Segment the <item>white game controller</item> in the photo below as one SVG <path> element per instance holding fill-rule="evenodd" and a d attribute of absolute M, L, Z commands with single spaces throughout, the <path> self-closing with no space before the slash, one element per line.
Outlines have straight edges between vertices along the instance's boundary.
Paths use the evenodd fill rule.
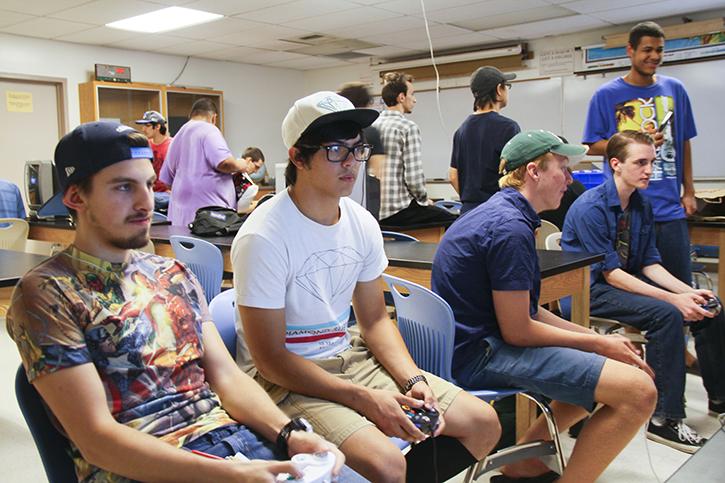
<path fill-rule="evenodd" d="M 302 483 L 330 483 L 332 480 L 332 472 L 335 462 L 335 455 L 331 452 L 322 452 L 324 453 L 304 454 L 298 454 L 293 456 L 291 460 L 302 474 L 301 478 L 295 479 L 286 473 L 278 474 L 275 481 L 292 481 Z"/>

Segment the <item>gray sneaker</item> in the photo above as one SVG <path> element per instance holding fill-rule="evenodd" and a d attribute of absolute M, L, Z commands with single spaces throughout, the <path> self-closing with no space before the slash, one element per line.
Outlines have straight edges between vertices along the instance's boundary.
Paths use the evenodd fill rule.
<path fill-rule="evenodd" d="M 690 454 L 694 453 L 705 444 L 707 440 L 701 437 L 691 428 L 682 421 L 667 419 L 665 423 L 660 426 L 656 425 L 650 421 L 647 430 L 647 437 L 651 440 Z"/>

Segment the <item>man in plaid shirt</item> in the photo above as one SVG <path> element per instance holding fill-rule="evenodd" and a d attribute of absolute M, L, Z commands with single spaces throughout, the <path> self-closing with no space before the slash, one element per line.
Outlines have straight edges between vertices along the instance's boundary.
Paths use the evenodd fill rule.
<path fill-rule="evenodd" d="M 380 224 L 384 226 L 401 226 L 431 223 L 450 224 L 456 217 L 445 210 L 432 206 L 427 194 L 421 154 L 421 138 L 418 126 L 403 115 L 411 113 L 416 101 L 411 76 L 403 73 L 387 73 L 384 79 L 385 83 L 382 90 L 382 97 L 387 107 L 380 115 L 373 125 L 380 132 L 385 151 L 387 155 L 382 178 L 381 195 Z"/>

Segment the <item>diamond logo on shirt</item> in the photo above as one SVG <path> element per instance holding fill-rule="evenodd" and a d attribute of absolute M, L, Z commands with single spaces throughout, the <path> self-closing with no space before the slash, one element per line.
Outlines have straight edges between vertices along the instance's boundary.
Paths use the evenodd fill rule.
<path fill-rule="evenodd" d="M 357 251 L 350 247 L 343 247 L 338 249 L 326 250 L 314 253 L 307 259 L 295 281 L 301 287 L 315 297 L 323 302 L 331 302 L 339 295 L 347 291 L 356 281 L 363 263 L 363 258 Z"/>

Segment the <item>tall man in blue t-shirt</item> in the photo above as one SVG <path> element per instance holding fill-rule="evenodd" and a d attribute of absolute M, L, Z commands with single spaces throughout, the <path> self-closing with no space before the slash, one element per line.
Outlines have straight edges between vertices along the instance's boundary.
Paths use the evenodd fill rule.
<path fill-rule="evenodd" d="M 513 73 L 505 74 L 494 67 L 485 66 L 477 69 L 473 74 L 470 81 L 470 87 L 474 97 L 474 113 L 468 116 L 454 134 L 449 176 L 451 184 L 459 194 L 462 202 L 461 215 L 489 199 L 493 194 L 499 191 L 498 181 L 500 177 L 498 170 L 502 148 L 521 129 L 515 121 L 500 114 L 501 110 L 508 104 L 510 83 L 517 76 Z"/>
<path fill-rule="evenodd" d="M 653 141 L 648 134 L 637 131 L 624 131 L 613 136 L 607 145 L 607 156 L 614 176 L 603 184 L 582 194 L 571 207 L 565 219 L 561 243 L 563 250 L 605 253 L 604 261 L 593 266 L 591 280 L 591 314 L 614 319 L 646 331 L 647 341 L 647 360 L 655 372 L 658 391 L 658 404 L 647 431 L 649 438 L 685 452 L 692 453 L 701 447 L 705 440 L 685 424 L 684 392 L 685 386 L 684 341 L 682 329 L 685 320 L 691 322 L 703 377 L 710 401 L 710 410 L 723 412 L 725 404 L 725 321 L 721 314 L 717 318 L 699 306 L 715 295 L 708 290 L 696 290 L 673 276 L 661 264 L 660 254 L 655 246 L 654 220 L 650 203 L 641 193 L 647 186 L 654 170 L 655 150 Z"/>
<path fill-rule="evenodd" d="M 537 212 L 557 208 L 571 178 L 567 168 L 568 156 L 584 154 L 585 147 L 564 144 L 556 135 L 546 131 L 524 131 L 513 137 L 502 150 L 501 167 L 505 174 L 500 181 L 501 191 L 454 223 L 445 234 L 434 258 L 431 288 L 451 304 L 456 322 L 453 374 L 461 384 L 471 387 L 521 387 L 541 393 L 555 400 L 552 406 L 560 430 L 564 430 L 594 409 L 597 403 L 602 404 L 581 432 L 560 482 L 593 482 L 626 445 L 651 415 L 656 398 L 651 369 L 641 360 L 628 340 L 619 336 L 601 336 L 588 329 L 561 319 L 538 305 L 540 278 L 534 231 L 541 224 Z M 509 481 L 513 478 L 540 476 L 536 481 L 551 481 L 555 478 L 539 460 L 526 460 L 506 467 L 496 481 Z M 541 418 L 526 432 L 521 442 L 549 438 L 545 423 Z"/>
<path fill-rule="evenodd" d="M 662 258 L 662 264 L 669 272 L 688 285 L 691 281 L 691 271 L 689 238 L 685 217 L 696 210 L 692 172 L 690 141 L 697 134 L 689 98 L 683 84 L 676 79 L 655 73 L 662 60 L 665 41 L 663 29 L 654 22 L 641 22 L 630 30 L 627 54 L 631 60 L 631 68 L 627 74 L 606 83 L 597 90 L 590 103 L 582 142 L 589 144 L 589 155 L 605 155 L 607 141 L 613 134 L 626 130 L 645 131 L 653 135 L 656 149 L 656 159 L 648 188 L 642 192 L 652 205 L 656 224 L 657 246 Z M 669 111 L 673 111 L 672 121 L 664 126 L 660 125 Z M 611 176 L 611 170 L 605 162 L 604 172 Z"/>

